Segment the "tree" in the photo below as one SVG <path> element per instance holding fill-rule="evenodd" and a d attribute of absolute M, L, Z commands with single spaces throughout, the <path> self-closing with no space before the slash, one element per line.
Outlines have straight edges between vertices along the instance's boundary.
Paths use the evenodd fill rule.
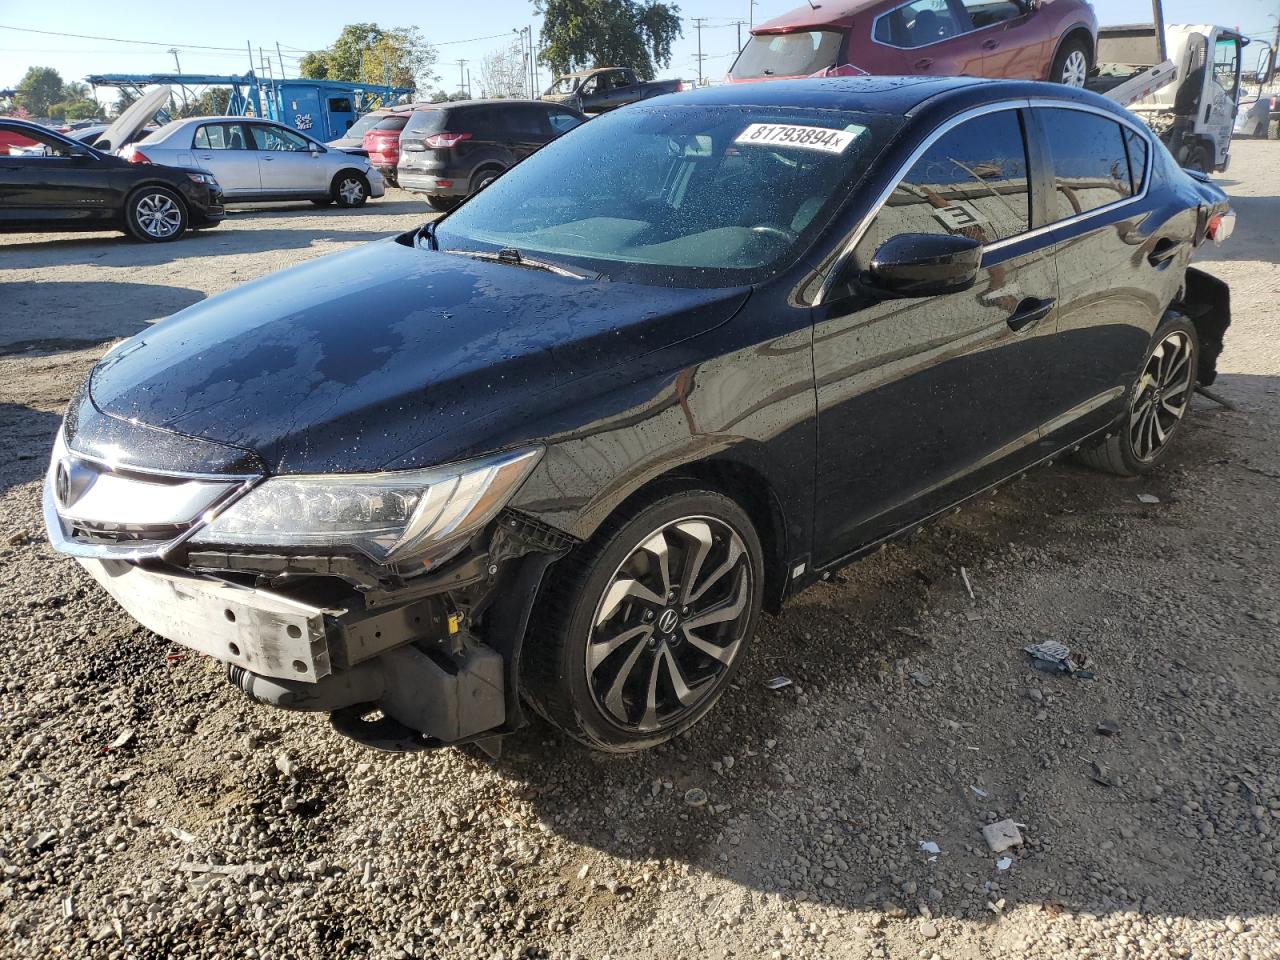
<path fill-rule="evenodd" d="M 425 89 L 428 83 L 437 79 L 433 71 L 437 56 L 435 49 L 423 40 L 417 27 L 383 29 L 375 23 L 359 23 L 346 25 L 336 41 L 325 50 L 307 53 L 298 64 L 303 77 L 375 84 L 389 83 L 393 85 Z"/>
<path fill-rule="evenodd" d="M 493 98 L 519 98 L 527 95 L 528 91 L 527 87 L 528 81 L 525 55 L 522 44 L 517 40 L 511 44 L 487 54 L 482 58 L 480 66 L 481 83 L 486 96 Z"/>
<path fill-rule="evenodd" d="M 543 49 L 539 58 L 556 73 L 599 66 L 631 66 L 642 79 L 651 79 L 658 68 L 666 67 L 670 62 L 673 42 L 683 35 L 678 6 L 656 0 L 534 0 L 536 11 L 544 17 L 541 35 Z"/>
<path fill-rule="evenodd" d="M 216 116 L 226 115 L 229 108 L 231 93 L 229 89 L 222 87 L 209 87 L 197 96 L 191 99 L 187 105 L 180 110 L 181 117 Z"/>
<path fill-rule="evenodd" d="M 87 84 L 76 82 L 67 82 L 62 87 L 60 100 L 49 105 L 46 112 L 50 118 L 67 121 L 96 118 L 104 115 L 104 110 L 93 96 L 91 89 Z"/>
<path fill-rule="evenodd" d="M 17 86 L 14 101 L 17 106 L 25 108 L 32 116 L 48 116 L 50 107 L 63 99 L 63 80 L 55 69 L 46 67 L 31 67 Z"/>
<path fill-rule="evenodd" d="M 114 115 L 118 116 L 126 110 L 138 99 L 137 95 L 131 91 L 122 88 L 117 97 L 114 107 Z"/>

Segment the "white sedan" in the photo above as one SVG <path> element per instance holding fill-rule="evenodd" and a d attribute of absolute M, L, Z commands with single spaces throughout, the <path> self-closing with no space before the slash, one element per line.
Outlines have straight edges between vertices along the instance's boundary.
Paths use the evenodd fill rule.
<path fill-rule="evenodd" d="M 365 158 L 329 148 L 291 128 L 267 119 L 222 116 L 181 119 L 167 124 L 140 141 L 120 150 L 120 155 L 134 162 L 201 168 L 214 176 L 221 188 L 226 203 L 306 199 L 322 205 L 334 202 L 343 207 L 359 207 L 369 199 L 384 196 L 385 179 Z"/>

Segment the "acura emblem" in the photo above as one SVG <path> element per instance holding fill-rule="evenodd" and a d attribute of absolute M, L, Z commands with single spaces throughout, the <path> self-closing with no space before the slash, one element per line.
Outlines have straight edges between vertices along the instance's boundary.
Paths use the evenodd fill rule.
<path fill-rule="evenodd" d="M 96 471 L 72 458 L 64 458 L 57 465 L 54 480 L 54 495 L 56 503 L 63 509 L 68 508 L 80 499 L 92 485 L 97 476 Z"/>
<path fill-rule="evenodd" d="M 678 624 L 678 614 L 672 609 L 668 608 L 661 615 L 658 620 L 658 627 L 664 633 L 672 633 Z"/>

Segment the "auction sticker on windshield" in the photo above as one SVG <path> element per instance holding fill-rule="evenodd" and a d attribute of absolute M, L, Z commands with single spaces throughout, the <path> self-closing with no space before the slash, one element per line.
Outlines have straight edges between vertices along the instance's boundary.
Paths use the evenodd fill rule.
<path fill-rule="evenodd" d="M 799 125 L 755 123 L 748 126 L 735 139 L 734 143 L 784 146 L 822 151 L 836 154 L 843 153 L 867 128 L 855 126 L 851 129 L 839 130 L 821 127 Z"/>

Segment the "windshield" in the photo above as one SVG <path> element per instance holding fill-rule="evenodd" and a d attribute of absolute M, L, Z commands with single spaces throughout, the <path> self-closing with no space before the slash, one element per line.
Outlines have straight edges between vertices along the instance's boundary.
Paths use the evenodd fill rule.
<path fill-rule="evenodd" d="M 805 77 L 837 65 L 843 33 L 836 30 L 816 30 L 802 33 L 752 35 L 731 69 L 730 76 L 734 80 L 757 79 L 772 77 Z"/>
<path fill-rule="evenodd" d="M 573 94 L 578 84 L 582 78 L 580 75 L 568 75 L 558 78 L 547 91 L 545 95 L 556 96 L 567 96 Z"/>
<path fill-rule="evenodd" d="M 897 121 L 847 112 L 763 107 L 632 107 L 585 123 L 519 164 L 441 223 L 437 236 L 442 249 L 511 249 L 609 278 L 687 286 L 735 285 L 763 280 L 797 257 L 853 188 Z"/>

